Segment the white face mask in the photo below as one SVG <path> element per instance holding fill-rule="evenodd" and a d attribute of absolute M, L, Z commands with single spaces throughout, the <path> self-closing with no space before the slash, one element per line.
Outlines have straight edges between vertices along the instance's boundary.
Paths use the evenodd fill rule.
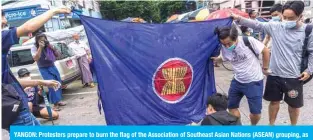
<path fill-rule="evenodd" d="M 27 80 L 31 80 L 31 76 L 27 76 L 29 77 L 23 77 L 19 79 Z"/>
<path fill-rule="evenodd" d="M 290 29 L 295 28 L 297 24 L 297 21 L 283 21 L 283 26 L 284 24 L 285 28 Z"/>
<path fill-rule="evenodd" d="M 275 16 L 273 17 L 272 17 L 271 21 L 275 22 L 279 22 L 281 20 L 279 16 Z"/>

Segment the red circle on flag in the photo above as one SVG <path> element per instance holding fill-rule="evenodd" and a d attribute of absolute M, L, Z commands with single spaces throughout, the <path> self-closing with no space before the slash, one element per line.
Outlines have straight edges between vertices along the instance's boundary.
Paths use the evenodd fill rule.
<path fill-rule="evenodd" d="M 191 66 L 186 60 L 179 58 L 171 58 L 162 63 L 158 68 L 154 74 L 153 81 L 153 85 L 154 91 L 158 96 L 159 98 L 168 103 L 175 103 L 179 102 L 184 99 L 184 98 L 188 93 L 192 82 L 193 76 L 193 71 Z"/>

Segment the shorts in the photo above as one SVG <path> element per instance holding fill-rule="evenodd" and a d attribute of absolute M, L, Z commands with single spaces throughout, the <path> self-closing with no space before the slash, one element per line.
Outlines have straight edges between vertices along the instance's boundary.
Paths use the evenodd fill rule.
<path fill-rule="evenodd" d="M 40 111 L 45 108 L 46 107 L 44 107 L 37 105 L 33 105 L 33 112 L 32 112 L 34 116 L 39 117 L 41 117 Z"/>
<path fill-rule="evenodd" d="M 249 108 L 251 114 L 261 114 L 262 106 L 263 86 L 263 80 L 255 82 L 245 83 L 241 83 L 234 79 L 233 78 L 229 91 L 228 98 L 228 109 L 235 109 L 239 108 L 240 102 L 243 96 L 246 96 L 247 100 L 248 100 Z"/>
<path fill-rule="evenodd" d="M 291 107 L 295 108 L 299 108 L 303 106 L 303 82 L 301 81 L 297 78 L 283 78 L 276 76 L 268 76 L 267 79 L 265 91 L 264 95 L 264 99 L 268 101 L 280 101 L 283 99 L 283 95 L 285 95 L 284 97 L 284 101 Z"/>

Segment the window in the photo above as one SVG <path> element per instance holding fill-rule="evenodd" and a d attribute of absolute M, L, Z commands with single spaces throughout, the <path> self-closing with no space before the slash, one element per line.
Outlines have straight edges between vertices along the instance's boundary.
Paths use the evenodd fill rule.
<path fill-rule="evenodd" d="M 55 4 L 53 0 L 50 0 L 51 7 L 52 6 L 56 6 L 53 4 Z"/>
<path fill-rule="evenodd" d="M 67 4 L 67 1 L 66 0 L 62 0 L 62 4 L 65 5 Z"/>
<path fill-rule="evenodd" d="M 237 5 L 236 7 L 235 5 L 235 8 L 241 10 L 241 5 Z"/>
<path fill-rule="evenodd" d="M 94 9 L 95 5 L 94 6 L 94 1 L 91 1 L 91 7 L 92 5 L 91 9 Z"/>
<path fill-rule="evenodd" d="M 12 50 L 8 56 L 8 59 L 10 67 L 15 67 L 25 65 L 33 64 L 34 62 L 33 58 L 31 54 L 31 50 L 29 49 L 25 50 L 13 51 Z"/>
<path fill-rule="evenodd" d="M 310 0 L 304 0 L 305 7 L 310 6 Z"/>
<path fill-rule="evenodd" d="M 66 58 L 69 57 L 73 56 L 73 54 L 69 49 L 66 44 L 62 43 L 55 43 L 57 44 L 53 44 L 56 48 L 61 54 L 57 59 L 57 60 L 61 60 Z"/>

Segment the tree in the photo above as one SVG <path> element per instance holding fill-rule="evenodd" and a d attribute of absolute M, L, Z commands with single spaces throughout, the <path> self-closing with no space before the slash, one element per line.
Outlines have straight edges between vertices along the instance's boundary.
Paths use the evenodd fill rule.
<path fill-rule="evenodd" d="M 159 10 L 160 8 L 160 13 L 162 21 L 166 21 L 169 16 L 176 14 L 181 14 L 187 11 L 185 4 L 187 2 L 183 1 L 162 1 L 158 4 Z"/>
<path fill-rule="evenodd" d="M 100 1 L 101 7 L 100 6 L 101 12 L 102 14 L 105 19 L 114 20 L 120 20 L 124 19 L 128 17 L 139 17 L 149 22 L 152 21 L 155 23 L 158 23 L 162 21 L 166 21 L 167 18 L 173 14 L 182 13 L 186 11 L 185 2 L 183 1 Z"/>

